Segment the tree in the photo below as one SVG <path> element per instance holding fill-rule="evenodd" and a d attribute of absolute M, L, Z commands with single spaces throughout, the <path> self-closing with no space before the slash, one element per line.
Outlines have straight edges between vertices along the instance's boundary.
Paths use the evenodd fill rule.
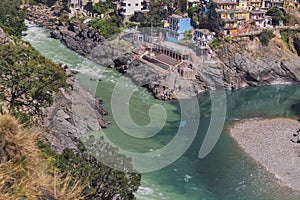
<path fill-rule="evenodd" d="M 55 163 L 55 166 L 59 169 L 62 174 L 72 174 L 72 177 L 82 177 L 87 178 L 85 182 L 87 186 L 84 190 L 82 195 L 86 197 L 85 199 L 93 200 L 102 199 L 113 199 L 116 194 L 120 197 L 116 198 L 125 200 L 134 199 L 133 192 L 137 191 L 139 186 L 140 186 L 141 174 L 132 172 L 133 168 L 131 163 L 131 159 L 126 157 L 118 152 L 116 148 L 112 147 L 102 139 L 96 139 L 92 136 L 86 139 L 85 143 L 89 145 L 88 150 L 80 141 L 78 145 L 78 150 L 75 154 L 71 149 L 66 149 L 60 154 Z M 126 166 L 128 171 L 121 171 L 110 167 L 101 162 L 101 157 L 107 153 L 112 156 L 109 156 L 104 159 L 111 157 L 112 163 L 116 163 L 117 165 Z"/>
<path fill-rule="evenodd" d="M 187 4 L 187 0 L 179 0 L 175 1 L 175 7 L 177 8 L 176 12 L 179 14 L 182 14 L 186 12 Z"/>
<path fill-rule="evenodd" d="M 21 1 L 22 0 L 1 0 L 0 5 L 0 27 L 2 28 L 8 33 L 15 36 L 20 37 L 21 37 L 22 33 L 22 31 L 26 31 L 26 26 L 24 22 L 25 16 L 25 11 L 20 9 Z"/>
<path fill-rule="evenodd" d="M 286 14 L 278 7 L 272 7 L 270 8 L 269 8 L 266 14 L 267 15 L 272 17 L 272 24 L 275 25 L 279 25 L 279 21 L 281 21 L 282 20 L 285 24 L 289 22 L 290 16 Z"/>
<path fill-rule="evenodd" d="M 199 24 L 199 12 L 201 8 L 199 7 L 201 6 L 194 6 L 196 7 L 192 7 L 187 10 L 188 14 L 188 15 L 191 19 L 191 23 L 193 27 L 194 27 L 198 26 L 196 25 Z"/>
<path fill-rule="evenodd" d="M 107 1 L 103 2 L 101 1 L 97 3 L 93 6 L 93 12 L 99 14 L 106 14 L 106 13 L 111 7 L 111 2 Z"/>
<path fill-rule="evenodd" d="M 262 45 L 264 46 L 268 46 L 269 41 L 273 38 L 275 37 L 275 36 L 272 31 L 268 30 L 263 30 L 259 36 L 259 39 Z"/>
<path fill-rule="evenodd" d="M 0 80 L 0 98 L 8 103 L 9 109 L 13 112 L 18 111 L 16 112 L 26 111 L 30 114 L 40 114 L 41 108 L 48 106 L 52 103 L 52 94 L 56 92 L 59 88 L 67 86 L 66 81 L 66 75 L 64 69 L 59 64 L 55 64 L 35 50 L 29 44 L 18 39 L 14 39 L 14 40 L 0 46 L 0 69 L 1 73 Z"/>
<path fill-rule="evenodd" d="M 117 34 L 121 32 L 120 26 L 118 25 L 121 25 L 122 18 L 121 18 L 117 16 L 112 16 L 111 18 L 107 19 L 106 18 L 100 19 L 95 18 L 89 22 L 89 25 L 96 29 L 98 29 L 100 30 L 100 34 L 106 38 L 109 38 L 115 34 Z"/>

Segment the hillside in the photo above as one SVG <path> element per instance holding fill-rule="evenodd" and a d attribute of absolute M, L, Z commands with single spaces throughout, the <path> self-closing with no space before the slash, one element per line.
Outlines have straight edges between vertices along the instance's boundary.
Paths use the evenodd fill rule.
<path fill-rule="evenodd" d="M 79 179 L 72 181 L 71 176 L 62 176 L 52 164 L 54 157 L 44 155 L 38 147 L 38 141 L 42 139 L 40 133 L 35 130 L 30 128 L 26 128 L 22 125 L 13 117 L 6 115 L 0 115 L 0 195 L 0 199 L 11 199 L 13 200 L 18 198 L 27 199 L 83 199 L 81 193 L 85 187 L 85 183 Z"/>
<path fill-rule="evenodd" d="M 20 125 L 13 117 L 6 115 L 0 116 L 0 177 L 0 199 L 58 199 L 134 199 L 134 193 L 140 184 L 141 174 L 133 173 L 131 162 L 127 163 L 128 171 L 119 171 L 105 165 L 92 156 L 82 144 L 79 136 L 91 130 L 98 130 L 108 125 L 101 117 L 106 113 L 93 97 L 78 84 L 61 64 L 56 64 L 43 56 L 28 43 L 23 41 L 17 37 L 9 34 L 6 26 L 3 31 L 0 27 L 0 69 L 1 73 L 0 80 L 0 113 L 14 116 L 18 121 L 25 125 Z M 97 148 L 105 149 L 116 159 L 122 157 L 121 162 L 127 159 L 100 138 L 97 142 Z M 76 111 L 78 118 L 71 120 L 65 115 L 75 116 L 71 108 L 73 95 L 77 95 L 75 103 L 81 104 Z M 89 118 L 81 118 L 79 113 L 88 112 L 92 113 Z M 68 132 L 71 128 L 75 132 Z"/>

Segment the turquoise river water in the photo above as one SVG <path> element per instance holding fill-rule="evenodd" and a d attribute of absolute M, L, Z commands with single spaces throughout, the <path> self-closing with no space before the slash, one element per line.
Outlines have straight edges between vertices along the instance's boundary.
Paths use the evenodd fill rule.
<path fill-rule="evenodd" d="M 287 188 L 279 185 L 276 180 L 241 149 L 226 131 L 226 126 L 236 120 L 257 117 L 274 117 L 281 116 L 286 117 L 300 115 L 298 104 L 300 97 L 300 86 L 296 85 L 289 86 L 271 86 L 243 89 L 226 93 L 227 109 L 225 127 L 217 143 L 211 152 L 202 159 L 198 159 L 198 153 L 211 120 L 211 100 L 208 92 L 198 96 L 198 101 L 200 112 L 199 129 L 193 142 L 180 158 L 165 168 L 152 172 L 142 174 L 142 184 L 139 190 L 136 194 L 138 200 L 158 200 L 162 199 L 175 200 L 234 200 L 238 199 L 247 200 L 275 200 L 300 199 L 300 194 Z M 67 64 L 71 68 L 79 70 L 81 74 L 76 78 L 97 97 L 101 97 L 104 101 L 103 107 L 110 113 L 112 113 L 111 99 L 116 81 L 135 91 L 130 100 L 130 112 L 134 122 L 140 125 L 147 125 L 149 121 L 149 109 L 152 104 L 159 104 L 165 108 L 167 119 L 162 130 L 152 138 L 133 138 L 124 133 L 117 125 L 112 114 L 106 117 L 112 124 L 100 134 L 105 134 L 111 142 L 123 149 L 134 152 L 143 152 L 154 151 L 165 146 L 176 134 L 180 120 L 180 107 L 178 103 L 158 101 L 144 88 L 135 86 L 129 79 L 112 70 L 97 65 L 63 46 L 59 41 L 51 38 L 47 30 L 30 24 L 25 40 L 29 42 L 44 55 L 56 62 Z M 94 80 L 99 78 L 103 81 L 99 83 Z"/>

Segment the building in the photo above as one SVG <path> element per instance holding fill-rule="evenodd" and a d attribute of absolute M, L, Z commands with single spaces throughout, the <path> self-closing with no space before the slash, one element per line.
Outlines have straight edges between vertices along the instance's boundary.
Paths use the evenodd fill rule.
<path fill-rule="evenodd" d="M 242 10 L 248 10 L 248 0 L 239 0 L 238 3 L 237 9 Z"/>
<path fill-rule="evenodd" d="M 196 29 L 194 32 L 193 36 L 193 40 L 197 43 L 197 46 L 201 49 L 209 49 L 209 45 L 213 40 L 215 33 L 210 31 L 206 29 Z"/>
<path fill-rule="evenodd" d="M 262 0 L 251 0 L 249 1 L 250 5 L 250 8 L 254 9 L 255 8 L 261 8 L 262 6 Z"/>
<path fill-rule="evenodd" d="M 238 4 L 237 0 L 214 0 L 213 3 L 213 7 L 215 8 L 213 11 L 212 16 L 218 27 L 217 27 L 215 31 L 223 35 L 233 35 L 237 34 L 237 22 L 234 18 L 234 13 L 237 9 Z"/>
<path fill-rule="evenodd" d="M 158 53 L 159 54 L 163 54 L 173 59 L 178 62 L 184 61 L 188 61 L 190 59 L 192 52 L 193 54 L 192 50 L 186 47 L 176 44 L 167 41 L 163 41 L 156 45 L 156 50 Z"/>
<path fill-rule="evenodd" d="M 215 34 L 215 33 L 210 31 L 206 29 L 197 29 L 194 31 L 193 38 L 193 39 L 196 43 L 196 55 L 200 57 L 203 60 L 207 60 L 210 58 L 211 50 L 210 46 L 208 45 L 213 41 Z"/>
<path fill-rule="evenodd" d="M 213 13 L 212 14 L 214 19 L 217 24 L 215 31 L 223 35 L 234 35 L 239 34 L 240 30 L 244 32 L 245 30 L 245 26 L 248 25 L 249 19 L 250 19 L 250 15 L 247 6 L 249 2 L 244 1 L 230 0 L 215 0 L 213 3 L 214 8 L 215 8 Z"/>
<path fill-rule="evenodd" d="M 245 10 L 237 10 L 233 12 L 233 16 L 236 21 L 237 25 L 237 27 L 238 29 L 245 24 L 246 24 L 247 20 L 248 22 L 250 18 L 250 14 L 249 11 Z"/>
<path fill-rule="evenodd" d="M 167 30 L 166 37 L 167 41 L 175 43 L 178 43 L 178 41 L 184 38 L 184 34 L 187 30 L 188 31 L 192 30 L 191 21 L 190 17 L 173 14 L 173 15 L 168 17 L 167 22 Z"/>
<path fill-rule="evenodd" d="M 81 0 L 68 0 L 69 7 L 72 8 L 80 8 L 81 4 Z"/>
<path fill-rule="evenodd" d="M 195 73 L 192 69 L 188 67 L 188 63 L 183 62 L 183 63 L 178 66 L 178 72 L 182 77 L 186 79 L 191 80 L 195 79 Z"/>
<path fill-rule="evenodd" d="M 266 9 L 268 8 L 277 6 L 278 7 L 283 7 L 284 1 L 282 0 L 263 0 L 262 3 L 262 7 L 260 7 Z"/>
<path fill-rule="evenodd" d="M 272 22 L 272 18 L 268 16 L 265 15 L 267 11 L 265 10 L 257 9 L 255 10 L 251 10 L 250 13 L 250 18 L 255 21 L 255 24 L 260 27 L 263 28 L 268 27 L 266 26 L 271 26 Z"/>
<path fill-rule="evenodd" d="M 143 5 L 142 4 L 143 1 L 141 0 L 120 0 L 120 10 L 122 14 L 126 16 L 133 15 L 135 11 L 138 11 L 142 10 Z"/>

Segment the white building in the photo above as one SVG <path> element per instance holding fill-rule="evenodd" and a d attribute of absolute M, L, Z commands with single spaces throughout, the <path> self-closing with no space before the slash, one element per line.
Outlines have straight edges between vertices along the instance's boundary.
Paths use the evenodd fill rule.
<path fill-rule="evenodd" d="M 142 2 L 144 1 L 140 0 L 120 0 L 121 6 L 120 5 L 121 10 L 121 13 L 126 16 L 131 15 L 135 14 L 134 13 L 134 11 L 138 11 L 142 10 Z"/>
<path fill-rule="evenodd" d="M 68 5 L 69 3 L 70 8 L 75 8 L 73 9 L 80 8 L 81 4 L 81 0 L 68 0 Z"/>
<path fill-rule="evenodd" d="M 209 45 L 213 40 L 215 33 L 213 32 L 208 31 L 210 30 L 204 29 L 196 29 L 195 31 L 194 29 L 193 39 L 198 45 L 201 49 L 209 49 Z"/>

